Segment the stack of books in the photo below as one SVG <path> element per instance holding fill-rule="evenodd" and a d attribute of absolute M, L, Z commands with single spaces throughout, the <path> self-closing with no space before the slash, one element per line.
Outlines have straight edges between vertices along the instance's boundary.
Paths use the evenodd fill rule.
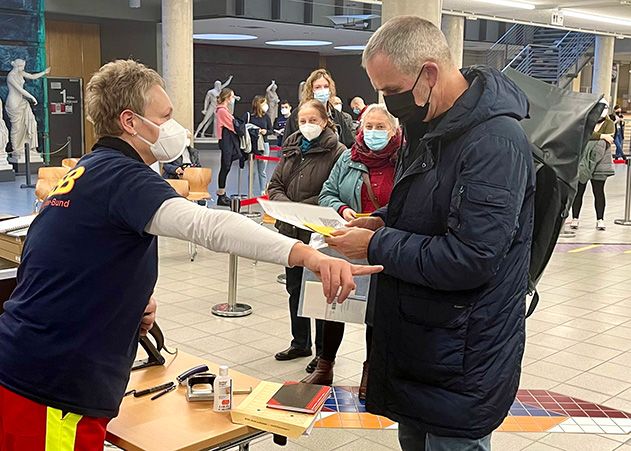
<path fill-rule="evenodd" d="M 20 263 L 25 238 L 29 227 L 36 215 L 29 215 L 0 221 L 0 258 L 16 263 Z"/>
<path fill-rule="evenodd" d="M 330 395 L 332 389 L 327 386 L 290 382 L 284 384 L 262 381 L 245 400 L 231 411 L 231 416 L 234 423 L 243 424 L 258 429 L 295 439 L 304 434 L 309 433 L 318 417 L 317 413 L 319 412 Z"/>

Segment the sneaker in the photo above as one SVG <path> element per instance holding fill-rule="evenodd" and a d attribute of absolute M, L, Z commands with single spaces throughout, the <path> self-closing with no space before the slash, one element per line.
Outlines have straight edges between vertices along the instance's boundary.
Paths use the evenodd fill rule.
<path fill-rule="evenodd" d="M 575 230 L 579 228 L 579 219 L 573 218 L 570 224 L 570 229 L 571 229 Z"/>
<path fill-rule="evenodd" d="M 225 194 L 221 194 L 223 195 L 218 195 L 217 201 L 217 205 L 220 206 L 228 206 L 228 208 L 231 204 L 231 201 L 229 197 Z"/>
<path fill-rule="evenodd" d="M 596 226 L 597 230 L 604 231 L 606 230 L 606 228 L 604 220 L 600 219 L 601 220 L 597 220 L 597 224 Z"/>

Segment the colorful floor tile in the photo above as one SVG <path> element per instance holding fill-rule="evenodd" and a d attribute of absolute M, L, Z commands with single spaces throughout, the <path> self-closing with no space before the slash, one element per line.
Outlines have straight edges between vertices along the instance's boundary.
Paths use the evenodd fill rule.
<path fill-rule="evenodd" d="M 597 404 L 545 390 L 519 390 L 507 417 L 498 430 L 505 432 L 548 432 L 571 433 L 625 434 L 631 433 L 631 414 Z M 367 429 L 396 429 L 397 425 L 389 419 L 367 413 L 363 402 L 358 399 L 358 387 L 334 386 L 330 398 L 326 401 L 315 427 L 324 428 Z"/>

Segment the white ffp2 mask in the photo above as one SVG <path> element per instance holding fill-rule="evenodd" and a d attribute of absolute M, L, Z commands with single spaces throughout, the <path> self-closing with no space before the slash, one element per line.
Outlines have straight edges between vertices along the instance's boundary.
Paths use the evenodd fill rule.
<path fill-rule="evenodd" d="M 299 125 L 299 129 L 304 138 L 310 141 L 314 140 L 321 135 L 323 129 L 320 125 L 316 124 L 308 123 L 303 124 Z"/>
<path fill-rule="evenodd" d="M 168 163 L 173 161 L 182 155 L 186 146 L 187 134 L 187 130 L 173 118 L 159 125 L 140 115 L 135 114 L 144 121 L 158 128 L 160 132 L 155 143 L 151 143 L 139 134 L 137 136 L 149 146 L 152 153 L 159 163 Z"/>

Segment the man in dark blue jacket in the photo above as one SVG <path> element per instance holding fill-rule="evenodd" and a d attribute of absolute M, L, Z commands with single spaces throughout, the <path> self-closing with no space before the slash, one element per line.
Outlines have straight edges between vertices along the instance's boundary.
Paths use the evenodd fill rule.
<path fill-rule="evenodd" d="M 481 66 L 459 71 L 452 62 L 445 38 L 433 24 L 417 17 L 405 16 L 391 19 L 372 36 L 363 54 L 363 63 L 375 89 L 380 90 L 391 113 L 400 118 L 405 127 L 408 145 L 400 157 L 396 183 L 388 206 L 374 216 L 353 221 L 350 228 L 339 232 L 327 242 L 351 258 L 365 258 L 386 268 L 378 277 L 375 321 L 367 391 L 367 410 L 399 422 L 399 439 L 403 450 L 489 450 L 491 433 L 503 422 L 518 389 L 525 336 L 524 316 L 533 223 L 535 176 L 529 142 L 519 122 L 528 115 L 528 100 L 521 90 L 498 71 Z"/>

